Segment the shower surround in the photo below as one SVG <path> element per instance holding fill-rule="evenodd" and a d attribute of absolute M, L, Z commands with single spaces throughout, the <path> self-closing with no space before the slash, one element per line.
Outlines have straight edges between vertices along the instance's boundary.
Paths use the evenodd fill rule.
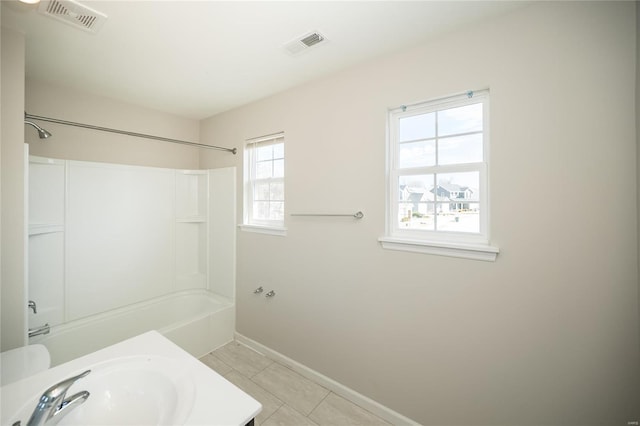
<path fill-rule="evenodd" d="M 29 329 L 49 324 L 52 334 L 30 338 L 30 343 L 43 343 L 49 348 L 54 363 L 62 362 L 154 328 L 160 330 L 194 355 L 201 355 L 232 339 L 235 314 L 235 169 L 197 170 L 181 170 L 29 157 L 29 300 L 34 301 L 38 311 L 29 311 Z M 198 332 L 211 337 L 200 342 Z"/>

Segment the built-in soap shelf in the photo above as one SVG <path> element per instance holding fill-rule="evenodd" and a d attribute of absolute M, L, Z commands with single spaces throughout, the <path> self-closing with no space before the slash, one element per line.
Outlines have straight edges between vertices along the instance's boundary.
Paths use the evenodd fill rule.
<path fill-rule="evenodd" d="M 29 232 L 29 236 L 33 236 L 60 232 L 64 232 L 65 229 L 64 224 L 30 224 L 28 232 Z"/>
<path fill-rule="evenodd" d="M 204 216 L 191 216 L 193 217 L 188 217 L 176 218 L 176 222 L 179 223 L 206 223 L 208 219 Z"/>

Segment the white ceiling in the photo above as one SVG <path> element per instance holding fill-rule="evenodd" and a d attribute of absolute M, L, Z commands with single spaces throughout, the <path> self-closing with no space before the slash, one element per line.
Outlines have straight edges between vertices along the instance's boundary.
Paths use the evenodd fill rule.
<path fill-rule="evenodd" d="M 21 31 L 27 36 L 26 68 L 28 77 L 46 81 L 186 117 L 201 119 L 265 97 L 380 55 L 411 46 L 477 20 L 485 19 L 525 5 L 523 1 L 370 1 L 289 1 L 285 2 L 203 1 L 79 1 L 109 16 L 98 34 L 88 33 L 36 12 L 37 6 L 2 0 L 2 25 Z M 282 48 L 284 44 L 311 31 L 320 31 L 328 41 L 293 57 Z"/>

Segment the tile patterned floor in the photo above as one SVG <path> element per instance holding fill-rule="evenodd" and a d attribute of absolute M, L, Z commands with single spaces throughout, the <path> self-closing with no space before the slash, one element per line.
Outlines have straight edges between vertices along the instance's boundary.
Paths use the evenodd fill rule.
<path fill-rule="evenodd" d="M 289 426 L 324 425 L 331 426 L 354 425 L 388 425 L 390 424 L 358 406 L 311 381 L 279 363 L 275 362 L 237 342 L 232 342 L 199 359 L 201 361 L 261 403 L 264 407 L 255 422 L 256 426 Z"/>

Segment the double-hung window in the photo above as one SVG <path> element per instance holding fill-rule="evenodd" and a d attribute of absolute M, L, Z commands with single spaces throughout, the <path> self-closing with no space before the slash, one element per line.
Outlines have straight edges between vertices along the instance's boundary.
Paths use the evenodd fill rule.
<path fill-rule="evenodd" d="M 248 140 L 245 147 L 244 192 L 245 196 L 244 205 L 244 223 L 243 229 L 279 234 L 284 233 L 284 213 L 285 209 L 284 186 L 284 134 L 281 133 Z"/>
<path fill-rule="evenodd" d="M 393 109 L 389 112 L 387 213 L 386 236 L 380 239 L 385 248 L 413 251 L 494 261 L 498 250 L 494 247 L 489 246 L 489 200 L 488 196 L 489 138 L 489 91 L 476 91 L 460 95 Z"/>

